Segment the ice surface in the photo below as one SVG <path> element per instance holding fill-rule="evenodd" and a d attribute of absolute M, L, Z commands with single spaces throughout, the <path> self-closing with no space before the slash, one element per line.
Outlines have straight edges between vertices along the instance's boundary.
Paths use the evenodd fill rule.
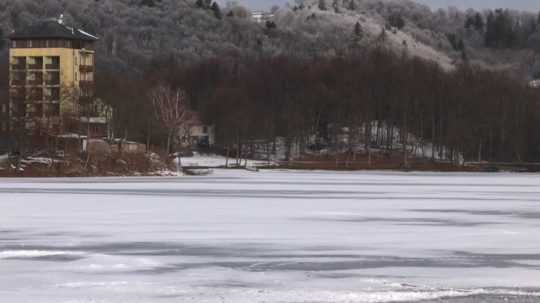
<path fill-rule="evenodd" d="M 300 302 L 540 302 L 540 174 L 466 174 L 369 172 L 361 173 L 274 171 L 251 172 L 216 170 L 212 176 L 198 177 L 30 179 L 0 179 L 0 302 Z"/>

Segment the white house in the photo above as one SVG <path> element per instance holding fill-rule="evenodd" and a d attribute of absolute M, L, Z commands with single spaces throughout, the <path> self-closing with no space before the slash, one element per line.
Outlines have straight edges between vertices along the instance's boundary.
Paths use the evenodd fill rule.
<path fill-rule="evenodd" d="M 179 135 L 181 144 L 185 147 L 198 148 L 206 148 L 214 146 L 215 142 L 215 126 L 211 125 L 204 124 L 201 119 L 199 113 L 192 113 L 190 120 L 188 121 L 183 129 L 181 129 Z"/>
<path fill-rule="evenodd" d="M 532 88 L 536 89 L 540 88 L 540 79 L 535 79 L 537 80 L 533 80 L 529 82 L 529 87 Z"/>
<path fill-rule="evenodd" d="M 269 21 L 275 16 L 271 13 L 260 11 L 252 11 L 251 16 L 252 14 L 252 20 L 258 23 L 266 23 L 264 22 Z"/>

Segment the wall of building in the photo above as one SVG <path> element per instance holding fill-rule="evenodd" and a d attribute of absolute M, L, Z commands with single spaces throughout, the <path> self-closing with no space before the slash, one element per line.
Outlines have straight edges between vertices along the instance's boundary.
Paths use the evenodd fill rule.
<path fill-rule="evenodd" d="M 40 57 L 44 59 L 47 57 L 58 57 L 60 61 L 59 71 L 60 87 L 60 115 L 68 113 L 78 114 L 78 94 L 81 93 L 80 80 L 92 82 L 94 81 L 93 73 L 94 57 L 93 51 L 65 48 L 12 48 L 10 51 L 10 60 L 13 64 L 16 57 L 23 57 L 27 58 L 34 57 Z M 91 72 L 81 72 L 80 64 L 92 67 Z M 43 71 L 47 70 L 44 63 Z M 13 73 L 11 66 L 10 73 Z M 14 108 L 13 104 L 9 107 Z"/>
<path fill-rule="evenodd" d="M 62 83 L 66 85 L 78 85 L 75 80 L 78 76 L 79 65 L 75 63 L 80 61 L 80 51 L 76 49 L 58 48 L 22 48 L 20 49 L 10 49 L 10 58 L 17 57 L 49 57 L 56 56 L 60 57 L 60 78 Z"/>

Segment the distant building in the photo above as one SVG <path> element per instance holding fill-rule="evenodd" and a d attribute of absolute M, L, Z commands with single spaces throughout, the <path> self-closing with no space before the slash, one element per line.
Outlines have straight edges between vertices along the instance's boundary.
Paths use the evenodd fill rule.
<path fill-rule="evenodd" d="M 540 88 L 540 79 L 535 79 L 537 80 L 533 80 L 529 82 L 529 87 L 532 88 L 536 89 Z"/>
<path fill-rule="evenodd" d="M 266 12 L 260 11 L 252 11 L 251 16 L 252 14 L 252 20 L 258 23 L 266 23 L 267 21 L 271 21 L 271 20 L 274 16 L 274 14 Z"/>
<path fill-rule="evenodd" d="M 97 119 L 91 119 L 99 113 L 92 112 L 95 87 L 94 81 L 95 59 L 94 45 L 98 38 L 82 30 L 65 25 L 62 18 L 55 20 L 46 20 L 22 29 L 13 33 L 9 36 L 10 42 L 10 86 L 8 108 L 0 108 L 1 112 L 9 111 L 11 124 L 7 127 L 23 129 L 34 135 L 55 136 L 68 132 L 82 132 L 82 128 L 89 128 L 82 123 L 99 124 L 104 121 Z M 85 117 L 87 121 L 81 121 L 81 117 Z M 101 128 L 91 125 L 93 129 Z"/>
<path fill-rule="evenodd" d="M 180 135 L 181 142 L 184 147 L 188 147 L 196 149 L 199 148 L 209 148 L 215 145 L 215 127 L 212 125 L 208 125 L 204 123 L 201 119 L 199 114 L 195 112 L 196 113 L 192 113 L 191 119 L 186 123 L 184 129 L 180 130 Z"/>

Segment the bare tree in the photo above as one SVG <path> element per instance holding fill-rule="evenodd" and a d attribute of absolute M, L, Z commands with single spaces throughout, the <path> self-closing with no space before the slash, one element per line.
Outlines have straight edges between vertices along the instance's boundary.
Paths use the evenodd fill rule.
<path fill-rule="evenodd" d="M 159 85 L 151 90 L 150 95 L 153 104 L 154 110 L 157 120 L 161 122 L 168 132 L 167 139 L 167 152 L 170 152 L 171 148 L 171 144 L 174 137 L 184 126 L 187 123 L 191 116 L 188 104 L 188 98 L 185 92 L 180 89 L 174 89 L 165 85 Z"/>

